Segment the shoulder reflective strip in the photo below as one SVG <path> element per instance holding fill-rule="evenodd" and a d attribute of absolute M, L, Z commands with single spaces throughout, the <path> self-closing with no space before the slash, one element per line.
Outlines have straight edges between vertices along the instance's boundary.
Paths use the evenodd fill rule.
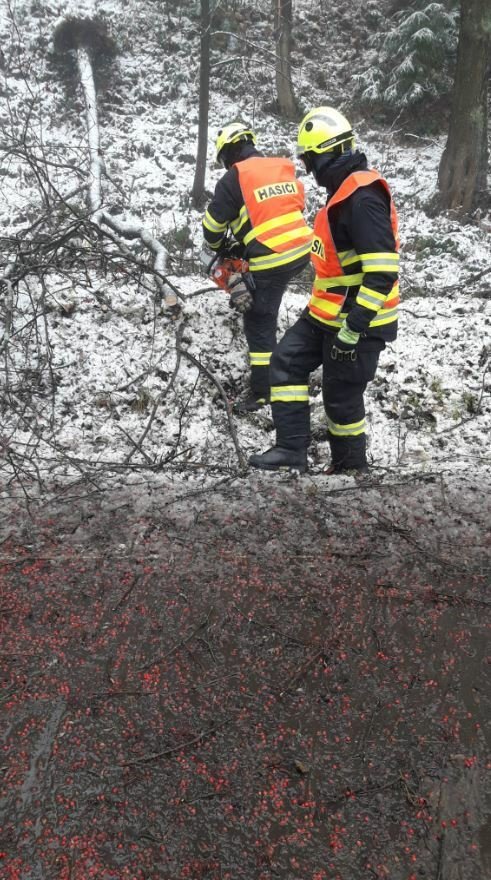
<path fill-rule="evenodd" d="M 296 228 L 279 234 L 267 239 L 262 242 L 265 246 L 272 248 L 291 240 L 296 239 L 308 238 L 311 239 L 311 233 L 307 226 L 303 228 Z"/>
<path fill-rule="evenodd" d="M 328 428 L 331 434 L 338 436 L 356 436 L 365 432 L 365 428 L 366 424 L 364 419 L 354 423 L 342 425 L 334 422 L 328 417 L 327 418 Z"/>
<path fill-rule="evenodd" d="M 255 227 L 244 237 L 244 244 L 248 244 L 251 240 L 259 235 L 297 220 L 303 221 L 303 215 L 301 211 L 297 210 L 286 214 L 278 216 Z"/>
<path fill-rule="evenodd" d="M 328 278 L 320 278 L 316 276 L 314 283 L 316 288 L 320 290 L 328 290 L 337 287 L 356 286 L 360 285 L 363 281 L 364 276 L 363 273 L 358 273 L 351 275 L 344 275 Z"/>
<path fill-rule="evenodd" d="M 204 226 L 208 229 L 213 232 L 223 232 L 227 227 L 227 223 L 218 223 L 207 210 L 202 221 Z"/>
<path fill-rule="evenodd" d="M 251 270 L 259 271 L 276 267 L 281 265 L 285 265 L 310 253 L 311 249 L 311 242 L 309 241 L 307 245 L 303 245 L 288 251 L 278 254 L 273 254 L 255 258 L 250 258 L 249 262 L 249 266 Z"/>
<path fill-rule="evenodd" d="M 241 209 L 238 216 L 235 220 L 231 222 L 230 226 L 234 234 L 240 230 L 249 220 L 248 212 L 245 204 Z"/>
<path fill-rule="evenodd" d="M 271 387 L 271 391 L 270 395 L 271 399 L 271 403 L 276 402 L 308 402 L 309 400 L 308 385 L 301 385 L 295 386 L 285 386 Z"/>
<path fill-rule="evenodd" d="M 398 308 L 393 308 L 395 309 L 385 310 L 383 309 L 378 312 L 377 317 L 370 322 L 369 327 L 376 327 L 393 322 L 398 320 Z"/>
<path fill-rule="evenodd" d="M 272 352 L 249 352 L 250 366 L 265 366 L 269 365 L 271 357 Z"/>

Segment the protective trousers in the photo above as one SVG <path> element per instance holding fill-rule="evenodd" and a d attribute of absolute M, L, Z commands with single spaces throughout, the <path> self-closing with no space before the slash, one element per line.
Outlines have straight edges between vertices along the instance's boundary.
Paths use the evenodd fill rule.
<path fill-rule="evenodd" d="M 269 371 L 271 356 L 276 347 L 277 339 L 277 318 L 283 295 L 292 277 L 297 274 L 304 266 L 292 271 L 281 271 L 271 272 L 265 271 L 254 273 L 255 288 L 252 292 L 254 303 L 252 309 L 244 314 L 244 330 L 248 346 L 251 372 L 250 386 L 253 393 L 259 397 L 269 397 L 270 389 Z"/>
<path fill-rule="evenodd" d="M 310 442 L 309 374 L 323 364 L 323 401 L 327 417 L 328 435 L 334 469 L 342 470 L 363 468 L 367 466 L 366 447 L 364 393 L 368 383 L 375 375 L 380 352 L 385 346 L 381 340 L 361 340 L 358 345 L 356 361 L 340 362 L 331 359 L 330 352 L 336 335 L 302 317 L 286 332 L 272 356 L 270 369 L 272 414 L 277 436 L 276 445 L 296 450 L 306 449 Z"/>

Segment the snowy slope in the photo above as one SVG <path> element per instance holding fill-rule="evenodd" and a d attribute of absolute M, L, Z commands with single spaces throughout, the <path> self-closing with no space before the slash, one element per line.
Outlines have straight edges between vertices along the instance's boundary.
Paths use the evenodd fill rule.
<path fill-rule="evenodd" d="M 46 317 L 27 341 L 24 329 L 42 292 L 32 279 L 17 298 L 7 371 L 0 373 L 5 390 L 0 429 L 5 454 L 2 463 L 4 477 L 19 476 L 13 463 L 22 461 L 24 479 L 59 485 L 84 473 L 121 475 L 137 469 L 151 482 L 158 467 L 187 476 L 236 470 L 239 460 L 219 390 L 185 354 L 176 352 L 176 332 L 183 322 L 180 346 L 213 373 L 231 400 L 246 387 L 247 361 L 240 321 L 218 290 L 186 299 L 179 323 L 155 307 L 151 294 L 121 273 L 105 273 L 92 262 L 84 275 L 51 274 L 45 296 Z M 107 176 L 104 185 L 105 200 L 122 217 L 137 217 L 170 248 L 172 280 L 185 295 L 207 285 L 199 273 L 200 213 L 189 204 L 197 142 L 198 18 L 185 15 L 182 8 L 135 0 L 131 2 L 19 3 L 14 8 L 15 26 L 5 10 L 0 21 L 1 45 L 10 47 L 1 83 L 5 99 L 0 114 L 5 140 L 18 144 L 29 107 L 29 136 L 36 149 L 55 163 L 51 172 L 61 193 L 73 192 L 87 177 L 87 159 L 82 96 L 73 85 L 66 88 L 52 59 L 52 34 L 64 14 L 103 16 L 119 52 L 103 83 L 100 98 L 101 145 Z M 371 461 L 381 476 L 399 466 L 404 472 L 478 470 L 486 481 L 491 468 L 489 445 L 491 376 L 488 371 L 491 323 L 489 238 L 491 218 L 481 216 L 466 226 L 449 216 L 429 216 L 425 208 L 435 188 L 438 163 L 444 143 L 373 128 L 369 119 L 353 117 L 359 145 L 391 184 L 400 214 L 402 241 L 402 312 L 399 341 L 383 354 L 380 369 L 367 395 Z M 208 187 L 211 191 L 221 172 L 213 164 L 213 140 L 218 124 L 241 116 L 254 124 L 263 150 L 293 153 L 296 127 L 271 114 L 275 78 L 270 63 L 272 23 L 264 7 L 236 6 L 222 29 L 234 33 L 213 56 L 215 66 L 211 101 Z M 349 115 L 349 85 L 357 51 L 341 52 L 350 23 L 341 9 L 328 19 L 332 52 L 325 53 L 325 29 L 308 4 L 299 3 L 297 13 L 302 23 L 295 42 L 296 88 L 304 106 L 338 102 Z M 30 226 L 43 206 L 35 176 L 18 151 L 11 150 L 1 163 L 0 231 L 6 240 Z M 243 455 L 270 446 L 274 437 L 269 412 L 233 422 Z M 320 473 L 328 458 L 319 374 L 312 376 L 312 467 Z M 308 278 L 286 294 L 280 316 L 281 332 L 296 319 L 308 298 Z M 21 387 L 29 370 L 41 376 L 32 401 L 23 409 Z M 322 196 L 305 177 L 310 217 L 321 204 Z M 248 61 L 244 55 L 244 35 L 263 51 Z"/>

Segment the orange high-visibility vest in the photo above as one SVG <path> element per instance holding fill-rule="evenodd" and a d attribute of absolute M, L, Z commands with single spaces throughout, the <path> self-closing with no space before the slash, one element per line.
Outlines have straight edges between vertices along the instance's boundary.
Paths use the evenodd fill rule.
<path fill-rule="evenodd" d="M 398 219 L 388 184 L 377 171 L 371 170 L 352 173 L 346 178 L 324 208 L 319 211 L 314 222 L 313 241 L 311 258 L 316 274 L 313 285 L 311 298 L 308 304 L 309 312 L 324 323 L 338 328 L 342 322 L 340 313 L 348 292 L 347 288 L 335 283 L 337 278 L 346 276 L 334 243 L 329 220 L 329 212 L 336 205 L 347 199 L 360 187 L 369 185 L 376 181 L 384 187 L 390 199 L 390 217 L 397 250 L 399 250 Z M 399 284 L 396 280 L 381 310 L 395 309 L 399 302 Z M 332 290 L 327 283 L 332 280 Z M 352 286 L 360 286 L 355 281 Z"/>
<path fill-rule="evenodd" d="M 302 212 L 305 204 L 303 183 L 296 178 L 293 162 L 285 158 L 251 157 L 236 164 L 240 186 L 245 206 L 252 228 L 244 237 L 243 241 L 246 246 L 251 240 L 257 240 L 275 253 L 281 253 L 301 245 L 308 245 L 312 237 L 312 231 L 305 221 Z"/>

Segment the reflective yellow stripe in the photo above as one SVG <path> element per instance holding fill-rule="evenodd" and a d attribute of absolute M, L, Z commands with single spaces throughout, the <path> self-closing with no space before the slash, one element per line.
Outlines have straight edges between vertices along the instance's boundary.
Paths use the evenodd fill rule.
<path fill-rule="evenodd" d="M 310 299 L 309 304 L 321 310 L 329 318 L 337 317 L 338 314 L 344 303 L 344 299 L 342 302 L 336 303 L 317 297 L 313 294 Z"/>
<path fill-rule="evenodd" d="M 391 253 L 373 253 L 360 255 L 360 259 L 362 260 L 362 267 L 364 272 L 372 272 L 385 271 L 397 273 L 399 268 L 399 253 L 389 252 Z"/>
<path fill-rule="evenodd" d="M 383 303 L 387 298 L 388 294 L 384 294 L 380 292 L 370 288 L 363 284 L 360 288 L 359 293 L 364 293 Z"/>
<path fill-rule="evenodd" d="M 376 312 L 378 312 L 387 299 L 387 295 L 378 292 L 363 285 L 360 288 L 356 298 L 356 303 L 361 305 Z"/>
<path fill-rule="evenodd" d="M 381 326 L 398 320 L 398 308 L 394 307 L 393 309 L 386 309 L 380 310 L 377 314 L 377 316 L 370 321 L 369 328 Z M 324 318 L 313 312 L 311 312 L 313 319 L 333 328 L 340 328 L 348 313 L 342 312 L 334 317 L 328 317 Z M 323 301 L 321 306 L 314 302 L 313 304 L 322 309 L 325 301 Z M 312 303 L 312 298 L 309 305 Z"/>
<path fill-rule="evenodd" d="M 272 254 L 254 258 L 250 258 L 249 263 L 249 268 L 255 271 L 259 271 L 284 265 L 310 253 L 311 249 L 311 243 L 309 240 L 308 244 L 300 246 L 291 250 L 278 254 Z"/>
<path fill-rule="evenodd" d="M 377 313 L 377 317 L 371 320 L 368 328 L 381 326 L 395 321 L 398 319 L 398 308 L 394 307 L 393 309 L 385 309 L 381 310 Z"/>
<path fill-rule="evenodd" d="M 342 267 L 344 267 L 357 262 L 360 262 L 360 256 L 353 250 L 349 250 L 351 251 L 337 253 L 340 260 Z"/>
<path fill-rule="evenodd" d="M 378 259 L 383 258 L 384 261 L 392 261 L 399 262 L 399 252 L 371 252 L 369 253 L 364 253 L 359 255 L 360 259 L 364 262 L 374 259 Z"/>
<path fill-rule="evenodd" d="M 253 229 L 244 237 L 243 242 L 246 245 L 252 240 L 265 232 L 269 232 L 279 226 L 285 225 L 296 220 L 303 220 L 303 216 L 301 211 L 297 210 L 287 214 L 279 216 L 260 224 Z"/>
<path fill-rule="evenodd" d="M 338 316 L 334 319 L 335 318 L 329 319 L 320 317 L 318 314 L 311 313 L 313 318 L 318 321 L 328 326 L 335 328 L 340 328 L 343 322 Z"/>
<path fill-rule="evenodd" d="M 399 298 L 400 292 L 399 286 L 399 282 L 397 280 L 393 285 L 391 290 L 387 297 L 386 306 L 390 304 L 393 300 Z"/>
<path fill-rule="evenodd" d="M 380 303 L 376 303 L 369 297 L 362 295 L 358 295 L 356 298 L 356 303 L 366 308 L 375 312 L 378 312 L 380 308 Z"/>
<path fill-rule="evenodd" d="M 212 216 L 208 211 L 206 211 L 202 222 L 204 227 L 210 231 L 215 233 L 222 232 L 227 228 L 227 223 L 218 223 Z"/>
<path fill-rule="evenodd" d="M 233 232 L 235 234 L 248 222 L 249 216 L 245 204 L 241 209 L 238 216 L 230 225 Z"/>
<path fill-rule="evenodd" d="M 273 248 L 276 246 L 295 239 L 304 238 L 308 237 L 310 242 L 311 236 L 310 230 L 306 226 L 305 230 L 297 228 L 282 233 L 265 240 L 262 243 L 268 247 Z"/>
<path fill-rule="evenodd" d="M 357 286 L 363 282 L 363 272 L 351 275 L 343 275 L 332 278 L 320 278 L 316 276 L 314 284 L 317 289 L 322 291 L 326 291 L 336 287 Z"/>
<path fill-rule="evenodd" d="M 308 385 L 292 385 L 288 386 L 283 386 L 271 387 L 271 403 L 276 402 L 308 402 L 309 400 Z"/>
<path fill-rule="evenodd" d="M 366 274 L 370 273 L 381 272 L 388 272 L 396 274 L 398 270 L 397 266 L 388 263 L 384 264 L 380 264 L 369 266 L 363 263 L 363 269 Z"/>
<path fill-rule="evenodd" d="M 340 328 L 344 321 L 347 316 L 347 312 L 342 312 L 338 314 L 335 318 L 325 318 L 321 317 L 315 313 L 311 312 L 312 316 L 315 320 L 320 322 L 328 326 L 335 328 Z"/>
<path fill-rule="evenodd" d="M 365 418 L 357 422 L 348 424 L 341 424 L 333 422 L 328 416 L 327 420 L 329 432 L 335 436 L 356 436 L 365 432 Z"/>
<path fill-rule="evenodd" d="M 250 366 L 268 366 L 270 362 L 272 352 L 249 352 Z"/>

